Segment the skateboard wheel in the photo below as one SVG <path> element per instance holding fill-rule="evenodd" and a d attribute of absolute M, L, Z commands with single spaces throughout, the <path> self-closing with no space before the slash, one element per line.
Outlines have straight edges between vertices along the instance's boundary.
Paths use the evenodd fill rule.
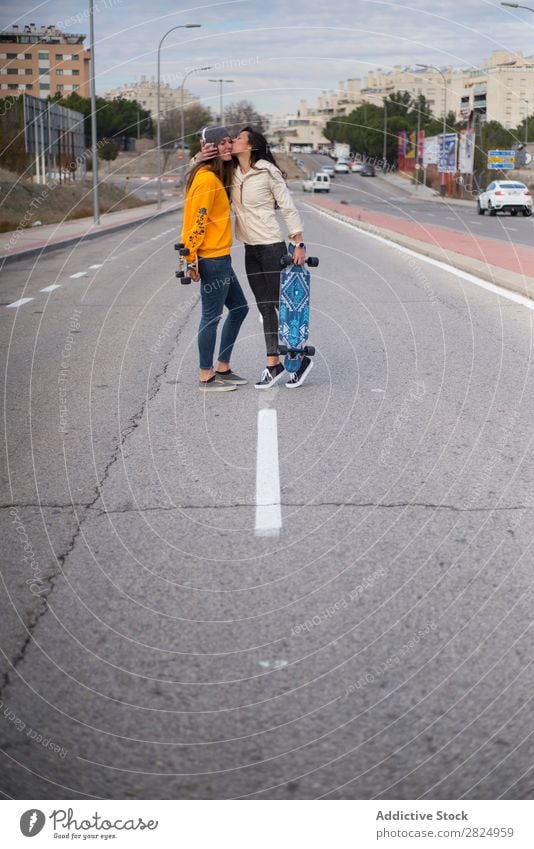
<path fill-rule="evenodd" d="M 176 270 L 175 273 L 176 278 L 180 279 L 180 282 L 185 285 L 191 283 L 191 278 L 185 275 L 184 272 Z"/>
<path fill-rule="evenodd" d="M 305 346 L 303 350 L 304 354 L 308 356 L 313 356 L 315 353 L 315 347 L 313 346 Z"/>
<path fill-rule="evenodd" d="M 176 251 L 180 250 L 184 248 L 184 243 L 175 243 L 174 248 Z"/>
<path fill-rule="evenodd" d="M 293 260 L 292 256 L 288 254 L 282 257 L 281 258 L 280 263 L 283 268 L 287 267 L 293 264 Z"/>
<path fill-rule="evenodd" d="M 310 267 L 318 267 L 319 263 L 319 258 L 317 257 L 308 257 L 306 261 L 307 265 Z"/>
<path fill-rule="evenodd" d="M 281 355 L 285 355 L 288 353 L 288 349 L 286 345 L 279 345 L 278 350 L 279 354 Z"/>

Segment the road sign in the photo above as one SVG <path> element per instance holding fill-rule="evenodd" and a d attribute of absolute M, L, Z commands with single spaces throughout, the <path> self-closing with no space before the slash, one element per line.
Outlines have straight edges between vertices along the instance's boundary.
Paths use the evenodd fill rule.
<path fill-rule="evenodd" d="M 488 170 L 509 170 L 515 167 L 515 150 L 492 150 L 488 151 L 487 160 L 487 166 Z"/>

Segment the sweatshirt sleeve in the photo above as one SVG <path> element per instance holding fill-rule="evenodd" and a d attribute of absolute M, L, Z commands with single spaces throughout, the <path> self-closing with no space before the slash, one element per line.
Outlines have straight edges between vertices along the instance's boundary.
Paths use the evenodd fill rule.
<path fill-rule="evenodd" d="M 186 196 L 184 207 L 184 213 L 181 240 L 185 248 L 189 249 L 188 261 L 192 263 L 197 262 L 197 251 L 202 245 L 206 234 L 206 230 L 209 214 L 214 202 L 216 188 L 211 185 L 207 175 L 202 174 L 197 177 Z"/>
<path fill-rule="evenodd" d="M 280 209 L 288 230 L 289 236 L 303 232 L 303 224 L 290 192 L 281 173 L 275 166 L 269 169 L 271 188 L 272 193 Z"/>

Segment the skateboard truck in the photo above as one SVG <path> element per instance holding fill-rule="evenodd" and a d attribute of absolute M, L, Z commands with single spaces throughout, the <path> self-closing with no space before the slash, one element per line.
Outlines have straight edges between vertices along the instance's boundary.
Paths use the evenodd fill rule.
<path fill-rule="evenodd" d="M 188 273 L 189 271 L 188 263 L 187 259 L 189 255 L 189 249 L 185 248 L 184 243 L 178 243 L 173 247 L 179 252 L 180 262 L 180 267 L 175 273 L 176 278 L 180 279 L 180 282 L 185 285 L 191 283 L 191 278 Z"/>

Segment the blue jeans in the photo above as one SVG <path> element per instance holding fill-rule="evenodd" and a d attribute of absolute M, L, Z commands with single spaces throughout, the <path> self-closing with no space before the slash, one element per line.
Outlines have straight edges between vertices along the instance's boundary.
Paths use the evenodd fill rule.
<path fill-rule="evenodd" d="M 199 258 L 198 265 L 200 280 L 202 312 L 198 335 L 200 369 L 212 369 L 218 323 L 221 319 L 224 305 L 229 311 L 223 325 L 218 360 L 222 362 L 230 362 L 233 346 L 249 308 L 242 290 L 231 264 L 231 256 L 227 256 L 213 258 Z"/>

